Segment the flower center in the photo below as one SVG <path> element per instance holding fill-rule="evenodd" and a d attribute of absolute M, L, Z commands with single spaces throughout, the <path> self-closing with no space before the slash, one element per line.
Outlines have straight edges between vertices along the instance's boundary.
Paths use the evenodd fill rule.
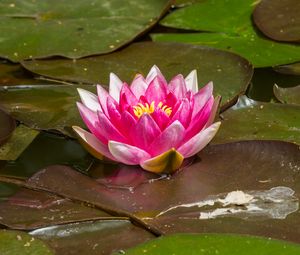
<path fill-rule="evenodd" d="M 165 105 L 161 102 L 158 103 L 156 107 L 155 108 L 155 103 L 153 100 L 150 105 L 147 103 L 145 104 L 139 103 L 135 106 L 133 106 L 133 110 L 136 117 L 137 116 L 139 118 L 145 113 L 150 114 L 154 112 L 156 108 L 158 108 L 165 112 L 169 117 L 172 112 L 172 108 Z"/>

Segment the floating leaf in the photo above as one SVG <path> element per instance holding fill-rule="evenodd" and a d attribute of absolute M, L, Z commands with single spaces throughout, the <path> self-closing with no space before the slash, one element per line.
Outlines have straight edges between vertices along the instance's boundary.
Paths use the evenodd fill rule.
<path fill-rule="evenodd" d="M 69 85 L 50 85 L 46 86 L 40 85 L 36 85 L 32 86 L 20 86 L 0 87 L 0 104 L 16 119 L 34 129 L 57 130 L 67 135 L 71 136 L 74 134 L 70 130 L 72 125 L 79 125 L 84 126 L 82 122 L 76 106 L 76 101 L 79 101 L 78 93 L 75 86 Z M 85 88 L 95 92 L 95 86 L 85 86 Z"/>
<path fill-rule="evenodd" d="M 23 125 L 19 125 L 14 131 L 11 137 L 4 145 L 0 146 L 0 160 L 16 160 L 21 154 L 30 144 L 35 138 L 39 133 L 40 132 L 35 130 L 27 127 Z"/>
<path fill-rule="evenodd" d="M 175 41 L 195 44 L 200 45 L 206 45 L 215 48 L 222 49 L 234 52 L 246 58 L 256 67 L 264 67 L 285 64 L 295 62 L 300 60 L 300 46 L 275 42 L 261 36 L 253 28 L 251 17 L 253 9 L 255 5 L 255 0 L 229 0 L 227 1 L 206 1 L 188 6 L 188 7 L 176 10 L 164 18 L 161 22 L 162 25 L 175 28 L 202 31 L 206 32 L 200 33 L 155 34 L 151 35 L 154 41 L 167 42 Z"/>
<path fill-rule="evenodd" d="M 166 236 L 145 243 L 133 248 L 126 250 L 125 254 L 130 255 L 150 254 L 153 255 L 169 254 L 184 255 L 188 254 L 193 255 L 206 255 L 210 254 L 227 255 L 240 254 L 242 250 L 243 255 L 269 254 L 276 255 L 297 255 L 300 251 L 300 246 L 296 244 L 275 240 L 257 237 L 249 236 L 226 235 L 218 234 L 205 234 L 200 235 L 194 234 L 178 234 L 176 235 Z M 115 253 L 116 255 L 120 253 Z"/>
<path fill-rule="evenodd" d="M 27 255 L 54 255 L 54 254 L 43 241 L 33 237 L 26 233 L 17 231 L 0 230 L 0 254 L 3 255 L 14 255 L 18 254 Z"/>
<path fill-rule="evenodd" d="M 25 189 L 21 189 L 17 193 L 0 203 L 0 213 L 1 217 L 0 222 L 1 224 L 13 229 L 28 230 L 54 225 L 90 220 L 103 219 L 110 219 L 113 217 L 102 211 L 76 203 L 73 203 L 69 200 L 56 196 L 52 194 Z"/>
<path fill-rule="evenodd" d="M 80 254 L 98 255 L 99 254 L 110 254 L 115 251 L 123 250 L 127 248 L 135 246 L 138 244 L 151 240 L 154 236 L 142 229 L 133 225 L 128 220 L 104 220 L 106 221 L 101 221 L 78 223 L 56 226 L 40 229 L 30 232 L 31 235 L 42 239 L 59 254 L 67 255 Z"/>
<path fill-rule="evenodd" d="M 24 178 L 29 177 L 35 173 L 40 169 L 49 165 L 58 164 L 65 164 L 71 166 L 80 171 L 85 172 L 90 166 L 95 159 L 87 153 L 82 147 L 79 143 L 74 140 L 69 139 L 51 134 L 41 132 L 36 138 L 27 148 L 20 156 L 16 161 L 10 161 L 6 162 L 2 161 L 3 162 L 2 166 L 0 163 L 0 175 L 5 176 L 12 176 L 20 178 Z"/>
<path fill-rule="evenodd" d="M 0 146 L 6 142 L 9 139 L 13 132 L 16 126 L 16 124 L 13 118 L 5 112 L 4 111 L 0 109 L 0 124 L 1 122 L 0 129 Z"/>
<path fill-rule="evenodd" d="M 28 0 L 16 0 L 13 2 L 6 0 L 0 2 L 0 16 L 1 20 L 0 27 L 1 33 L 0 56 L 16 62 L 25 59 L 47 57 L 57 55 L 72 58 L 78 58 L 89 55 L 112 52 L 131 41 L 150 28 L 158 21 L 159 17 L 167 11 L 170 4 L 169 0 L 155 0 L 151 1 L 143 0 L 135 0 L 127 1 L 113 0 L 108 2 L 104 0 L 97 1 L 89 0 L 59 1 L 54 4 L 51 0 L 33 3 Z"/>
<path fill-rule="evenodd" d="M 292 42 L 300 42 L 300 15 L 299 17 L 300 9 L 300 5 L 298 0 L 261 0 L 257 5 L 253 13 L 253 18 L 254 22 L 259 29 L 263 33 L 270 38 L 274 40 Z"/>
<path fill-rule="evenodd" d="M 290 104 L 295 104 L 300 106 L 300 85 L 299 85 L 295 87 L 286 88 L 282 88 L 278 86 L 275 84 L 273 89 L 276 97 L 280 102 Z"/>
<path fill-rule="evenodd" d="M 299 214 L 295 213 L 299 207 L 299 200 L 297 196 L 299 192 L 299 178 L 296 172 L 300 171 L 300 155 L 299 146 L 290 143 L 262 141 L 247 141 L 237 143 L 209 146 L 199 154 L 200 159 L 188 165 L 181 171 L 171 176 L 155 180 L 151 179 L 130 189 L 103 185 L 110 182 L 105 175 L 94 180 L 77 172 L 66 166 L 51 166 L 42 170 L 29 179 L 26 185 L 33 188 L 52 192 L 65 198 L 94 205 L 99 208 L 105 208 L 117 212 L 126 212 L 148 222 L 151 226 L 165 233 L 192 232 L 221 232 L 259 235 L 299 242 L 300 238 L 300 229 L 293 227 L 300 221 Z M 237 201 L 228 195 L 238 190 L 247 196 L 255 198 L 247 201 L 236 206 Z M 226 210 L 227 213 L 211 219 L 204 218 L 200 219 L 201 213 L 211 213 L 215 211 Z M 143 171 L 134 167 L 127 172 L 132 177 L 131 171 Z M 125 172 L 119 179 L 118 183 L 122 183 L 122 178 L 127 179 Z M 199 206 L 210 200 L 214 200 L 206 206 Z"/>
<path fill-rule="evenodd" d="M 300 75 L 300 62 L 296 63 L 287 65 L 278 66 L 274 67 L 274 70 L 280 73 L 295 75 Z"/>
<path fill-rule="evenodd" d="M 75 62 L 69 60 L 27 61 L 22 63 L 25 68 L 35 73 L 57 79 L 94 84 L 98 83 L 107 85 L 110 71 L 116 74 L 123 80 L 130 83 L 137 73 L 147 74 L 151 67 L 156 64 L 169 81 L 175 74 L 182 73 L 185 77 L 191 70 L 196 69 L 198 73 L 198 79 L 199 87 L 202 87 L 210 81 L 214 81 L 214 93 L 222 95 L 223 105 L 233 100 L 233 98 L 245 91 L 252 76 L 253 71 L 251 66 L 248 62 L 236 55 L 222 51 L 196 46 L 172 43 L 158 43 L 144 42 L 142 43 L 135 43 L 124 49 L 115 53 L 103 56 L 80 59 Z"/>
<path fill-rule="evenodd" d="M 264 103 L 255 101 L 250 99 L 245 96 L 241 96 L 237 104 L 226 111 L 222 115 L 222 126 L 217 134 L 212 141 L 212 143 L 217 144 L 237 141 L 246 140 L 278 140 L 291 142 L 300 144 L 300 120 L 299 116 L 300 110 L 300 106 L 294 105 L 287 105 L 271 103 Z"/>

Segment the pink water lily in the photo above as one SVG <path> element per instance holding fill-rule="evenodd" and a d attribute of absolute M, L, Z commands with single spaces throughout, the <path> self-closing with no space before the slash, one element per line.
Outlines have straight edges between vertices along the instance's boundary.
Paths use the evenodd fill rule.
<path fill-rule="evenodd" d="M 81 100 L 77 105 L 82 118 L 91 133 L 77 126 L 73 127 L 83 145 L 91 154 L 100 159 L 104 158 L 130 165 L 139 165 L 145 170 L 157 173 L 170 173 L 180 168 L 184 159 L 193 156 L 205 147 L 215 135 L 220 125 L 220 122 L 213 123 L 219 101 L 219 98 L 213 98 L 213 86 L 211 82 L 198 91 L 197 74 L 194 69 L 185 79 L 181 74 L 176 76 L 168 83 L 158 68 L 154 65 L 145 79 L 141 74 L 137 74 L 130 86 L 120 80 L 115 74 L 111 73 L 108 93 L 102 86 L 97 85 L 98 96 L 83 89 L 78 89 Z"/>

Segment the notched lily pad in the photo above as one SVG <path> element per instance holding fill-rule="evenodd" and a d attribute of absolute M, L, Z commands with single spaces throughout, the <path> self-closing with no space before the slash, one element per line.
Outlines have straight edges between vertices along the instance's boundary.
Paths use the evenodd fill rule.
<path fill-rule="evenodd" d="M 300 247 L 299 245 L 281 241 L 269 239 L 250 236 L 245 236 L 214 234 L 205 234 L 200 235 L 194 234 L 177 234 L 159 238 L 133 248 L 126 250 L 125 254 L 132 255 L 148 254 L 155 255 L 167 254 L 186 255 L 187 253 L 191 255 L 205 255 L 212 254 L 227 255 L 240 254 L 241 252 L 245 255 L 267 254 L 278 255 L 286 254 L 287 255 L 297 255 L 300 251 Z M 113 254 L 117 255 L 118 253 Z"/>
<path fill-rule="evenodd" d="M 222 125 L 219 131 L 212 141 L 213 144 L 217 144 L 237 141 L 246 140 L 280 140 L 300 144 L 300 120 L 299 116 L 300 110 L 300 106 L 294 105 L 287 105 L 272 103 L 265 103 L 252 100 L 243 95 L 236 104 L 222 114 Z"/>
<path fill-rule="evenodd" d="M 2 145 L 9 139 L 13 132 L 16 126 L 15 120 L 9 115 L 7 113 L 0 109 L 0 124 L 1 122 L 0 129 L 0 146 Z"/>
<path fill-rule="evenodd" d="M 229 0 L 225 1 L 205 1 L 188 6 L 174 11 L 165 17 L 160 23 L 165 26 L 174 28 L 194 30 L 200 33 L 176 33 L 152 34 L 152 40 L 159 42 L 182 42 L 200 45 L 204 45 L 215 48 L 230 51 L 238 54 L 246 58 L 256 67 L 264 67 L 292 63 L 300 60 L 300 46 L 276 42 L 263 37 L 258 34 L 253 27 L 251 15 L 257 1 L 253 0 Z"/>
<path fill-rule="evenodd" d="M 10 138 L 4 145 L 0 146 L 0 160 L 16 160 L 35 138 L 39 133 L 39 131 L 32 129 L 29 128 L 23 125 L 19 125 L 14 131 L 11 137 Z"/>
<path fill-rule="evenodd" d="M 128 1 L 112 0 L 108 2 L 104 0 L 95 1 L 89 0 L 59 1 L 54 4 L 51 0 L 33 3 L 29 0 L 18 0 L 12 1 L 5 0 L 0 2 L 0 28 L 1 32 L 0 49 L 0 55 L 13 61 L 20 61 L 24 59 L 28 59 L 46 57 L 57 55 L 73 58 L 78 58 L 89 55 L 108 53 L 117 49 L 136 38 L 140 34 L 151 28 L 168 9 L 170 5 L 170 0 L 134 0 Z"/>
<path fill-rule="evenodd" d="M 150 233 L 140 228 L 133 225 L 128 220 L 104 220 L 106 221 L 101 221 L 77 223 L 51 227 L 40 229 L 30 232 L 31 236 L 37 237 L 43 240 L 59 254 L 67 255 L 80 254 L 98 255 L 99 254 L 111 254 L 112 252 L 126 249 L 154 238 Z"/>
<path fill-rule="evenodd" d="M 204 47 L 173 43 L 159 43 L 143 42 L 133 44 L 123 50 L 107 55 L 80 59 L 75 62 L 68 60 L 54 60 L 26 61 L 22 63 L 25 68 L 37 74 L 57 79 L 92 84 L 103 84 L 107 85 L 109 81 L 109 73 L 112 72 L 118 75 L 121 80 L 131 83 L 136 73 L 147 74 L 151 67 L 155 64 L 159 67 L 168 80 L 180 73 L 187 76 L 191 70 L 196 69 L 198 73 L 198 83 L 200 88 L 210 81 L 214 82 L 214 91 L 215 95 L 222 95 L 222 104 L 227 104 L 235 97 L 245 91 L 251 79 L 253 72 L 252 67 L 248 61 L 236 55 L 226 52 Z"/>
<path fill-rule="evenodd" d="M 300 42 L 300 5 L 298 0 L 261 0 L 257 5 L 253 13 L 253 18 L 254 22 L 257 26 L 265 35 L 274 40 L 292 42 Z"/>
<path fill-rule="evenodd" d="M 283 103 L 290 104 L 300 105 L 300 85 L 299 85 L 295 87 L 286 88 L 282 88 L 276 85 L 275 84 L 273 88 L 274 94 L 279 101 Z"/>
<path fill-rule="evenodd" d="M 27 233 L 18 231 L 0 230 L 0 254 L 3 255 L 14 255 L 18 254 L 27 255 L 54 255 L 54 252 L 42 241 L 36 238 L 31 236 Z"/>

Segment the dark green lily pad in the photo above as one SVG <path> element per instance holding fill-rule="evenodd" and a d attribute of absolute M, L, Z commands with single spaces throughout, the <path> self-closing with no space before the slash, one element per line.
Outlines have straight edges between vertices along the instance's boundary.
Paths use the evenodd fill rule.
<path fill-rule="evenodd" d="M 292 63 L 300 60 L 300 46 L 275 42 L 263 37 L 257 33 L 253 27 L 251 17 L 253 9 L 255 5 L 256 0 L 229 0 L 227 1 L 206 1 L 188 6 L 188 7 L 176 10 L 164 18 L 161 22 L 162 25 L 175 28 L 202 31 L 202 33 L 153 34 L 151 38 L 155 41 L 166 42 L 182 42 L 200 45 L 206 45 L 214 48 L 226 50 L 236 53 L 246 58 L 256 67 L 264 67 Z"/>
<path fill-rule="evenodd" d="M 91 0 L 59 1 L 54 4 L 51 0 L 33 3 L 28 0 L 17 0 L 13 2 L 6 0 L 1 2 L 0 7 L 0 26 L 1 34 L 0 53 L 1 57 L 7 58 L 15 62 L 27 59 L 46 57 L 58 55 L 70 58 L 78 58 L 89 55 L 106 53 L 111 52 L 130 42 L 153 26 L 168 9 L 171 2 L 167 0 L 156 0 L 152 1 L 142 0 L 134 0 L 130 1 L 114 0 L 108 2 L 105 0 L 95 1 Z"/>
<path fill-rule="evenodd" d="M 299 105 L 300 107 L 300 85 L 299 85 L 295 87 L 286 88 L 282 88 L 276 85 L 274 85 L 273 91 L 274 89 L 274 94 L 279 101 L 286 104 L 292 104 Z"/>
<path fill-rule="evenodd" d="M 118 52 L 108 55 L 81 59 L 75 62 L 68 60 L 34 61 L 27 61 L 22 63 L 25 68 L 35 73 L 53 78 L 84 83 L 98 83 L 107 85 L 110 71 L 117 74 L 121 79 L 129 83 L 137 73 L 147 74 L 152 66 L 155 64 L 159 67 L 168 80 L 180 73 L 186 76 L 192 69 L 197 69 L 199 86 L 203 86 L 210 81 L 214 81 L 215 95 L 222 94 L 223 101 L 223 105 L 231 101 L 235 96 L 244 92 L 252 76 L 253 71 L 251 65 L 245 60 L 236 55 L 222 51 L 196 46 L 172 43 L 158 43 L 145 42 L 141 43 L 136 43 Z"/>
<path fill-rule="evenodd" d="M 106 177 L 94 180 L 77 172 L 66 166 L 53 166 L 43 169 L 28 180 L 27 185 L 33 188 L 53 192 L 63 197 L 80 202 L 86 202 L 102 209 L 108 208 L 116 213 L 124 211 L 134 214 L 163 233 L 194 232 L 220 232 L 258 235 L 300 242 L 300 229 L 294 227 L 300 220 L 298 211 L 299 207 L 298 195 L 300 187 L 297 173 L 300 169 L 300 151 L 298 145 L 282 142 L 256 141 L 246 141 L 237 143 L 209 146 L 199 154 L 200 160 L 197 160 L 172 176 L 146 182 L 130 189 L 119 187 L 108 187 L 104 185 Z M 247 195 L 256 198 L 238 206 L 233 202 L 226 205 L 219 201 L 225 201 L 226 196 L 236 190 L 242 191 Z M 209 218 L 199 218 L 200 213 L 207 214 L 224 209 L 226 213 Z M 118 184 L 124 177 L 126 181 L 126 175 L 116 177 Z M 133 167 L 132 171 L 143 171 Z M 133 174 L 128 170 L 129 175 Z"/>
<path fill-rule="evenodd" d="M 16 231 L 0 230 L 0 254 L 3 255 L 15 255 L 19 254 L 26 255 L 54 255 L 54 254 L 44 242 L 36 238 L 35 238 L 24 232 Z"/>
<path fill-rule="evenodd" d="M 23 125 L 19 125 L 14 131 L 11 137 L 10 138 L 4 145 L 0 146 L 0 160 L 16 160 L 21 154 L 30 144 L 35 138 L 39 133 L 39 131 L 32 129 L 29 128 Z"/>
<path fill-rule="evenodd" d="M 0 176 L 11 176 L 19 178 L 25 178 L 29 177 L 35 173 L 40 169 L 49 165 L 58 164 L 63 164 L 71 166 L 76 169 L 83 172 L 87 171 L 94 160 L 94 159 L 77 141 L 69 139 L 55 135 L 41 132 L 31 144 L 27 148 L 20 156 L 16 161 L 8 161 L 2 165 L 0 165 Z"/>
<path fill-rule="evenodd" d="M 279 73 L 272 68 L 255 68 L 253 76 L 249 88 L 247 91 L 247 96 L 252 99 L 259 101 L 269 102 L 272 101 L 276 101 L 273 91 L 273 87 L 275 83 L 276 84 L 281 87 L 292 87 L 297 86 L 300 82 L 300 76 L 291 75 Z"/>
<path fill-rule="evenodd" d="M 75 222 L 100 219 L 111 219 L 112 216 L 100 210 L 75 203 L 73 203 L 69 200 L 58 197 L 52 194 L 25 189 L 21 189 L 17 193 L 0 203 L 0 213 L 1 217 L 0 222 L 3 225 L 13 229 L 28 230 L 54 225 Z"/>
<path fill-rule="evenodd" d="M 0 146 L 4 144 L 10 137 L 15 129 L 16 125 L 15 121 L 12 117 L 2 110 L 0 108 L 0 124 L 1 122 L 0 129 Z"/>
<path fill-rule="evenodd" d="M 78 223 L 56 226 L 40 229 L 30 232 L 31 235 L 42 239 L 59 254 L 67 255 L 82 254 L 96 255 L 103 254 L 111 254 L 112 252 L 126 249 L 154 238 L 150 233 L 140 228 L 133 225 L 128 220 L 104 220 L 106 221 L 101 221 Z"/>
<path fill-rule="evenodd" d="M 41 85 L 36 85 L 32 86 L 20 86 L 0 87 L 0 104 L 16 119 L 30 127 L 35 129 L 52 130 L 56 130 L 61 132 L 64 134 L 72 136 L 71 126 L 74 125 L 84 126 L 76 106 L 76 101 L 80 101 L 77 90 L 79 86 L 65 85 L 49 85 L 45 86 Z M 95 92 L 95 87 L 91 86 L 85 86 L 85 88 Z"/>
<path fill-rule="evenodd" d="M 300 120 L 299 116 L 300 112 L 300 106 L 294 105 L 287 105 L 272 103 L 265 103 L 252 100 L 245 96 L 241 96 L 237 104 L 226 111 L 222 115 L 222 122 L 221 127 L 212 142 L 213 144 L 217 144 L 237 141 L 246 140 L 280 140 L 300 144 Z"/>
<path fill-rule="evenodd" d="M 297 255 L 300 251 L 300 246 L 296 244 L 275 240 L 257 237 L 249 236 L 226 235 L 218 234 L 178 234 L 176 235 L 166 236 L 145 243 L 133 248 L 126 250 L 125 254 L 130 255 L 150 254 L 153 255 L 169 254 L 184 255 L 188 254 L 191 255 L 211 255 L 215 254 L 222 255 L 233 255 L 237 254 L 250 255 L 264 254 L 281 255 L 283 254 L 288 255 Z M 120 253 L 115 253 L 116 255 Z"/>
<path fill-rule="evenodd" d="M 257 5 L 253 13 L 253 18 L 254 22 L 259 29 L 263 33 L 270 38 L 274 40 L 292 42 L 300 42 L 300 5 L 298 0 L 261 0 Z"/>
<path fill-rule="evenodd" d="M 274 67 L 274 70 L 280 73 L 295 75 L 300 75 L 300 62 L 296 63 L 287 65 L 278 66 Z"/>

